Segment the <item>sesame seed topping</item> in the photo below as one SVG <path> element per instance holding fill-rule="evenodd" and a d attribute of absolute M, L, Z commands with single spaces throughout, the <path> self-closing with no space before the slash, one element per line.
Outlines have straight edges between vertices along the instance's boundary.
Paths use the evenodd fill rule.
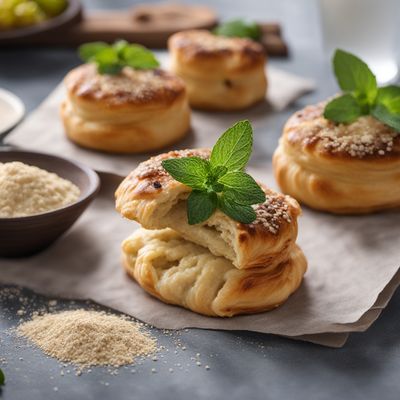
<path fill-rule="evenodd" d="M 307 107 L 294 115 L 288 124 L 288 137 L 290 141 L 301 141 L 306 145 L 313 144 L 319 142 L 323 150 L 332 154 L 345 154 L 355 158 L 361 158 L 374 155 L 383 156 L 392 151 L 398 134 L 391 128 L 369 115 L 360 117 L 355 121 L 349 124 L 335 123 L 326 119 L 322 116 L 325 103 L 319 104 Z"/>
<path fill-rule="evenodd" d="M 187 149 L 185 150 L 173 151 L 168 153 L 159 155 L 141 163 L 135 170 L 135 175 L 140 179 L 149 178 L 147 177 L 156 176 L 159 178 L 163 176 L 167 176 L 168 174 L 162 166 L 162 161 L 171 158 L 179 158 L 196 156 L 204 159 L 208 159 L 210 155 L 210 151 L 207 149 Z M 156 184 L 162 186 L 158 180 L 153 183 L 153 187 L 157 188 Z"/>
<path fill-rule="evenodd" d="M 271 233 L 275 235 L 278 233 L 283 221 L 286 221 L 287 223 L 291 223 L 291 218 L 289 209 L 289 205 L 286 200 L 286 196 L 282 195 L 278 193 L 266 195 L 266 201 L 262 204 L 257 205 L 253 206 L 256 213 L 257 218 L 250 226 L 256 227 L 254 226 L 260 225 L 265 228 Z"/>

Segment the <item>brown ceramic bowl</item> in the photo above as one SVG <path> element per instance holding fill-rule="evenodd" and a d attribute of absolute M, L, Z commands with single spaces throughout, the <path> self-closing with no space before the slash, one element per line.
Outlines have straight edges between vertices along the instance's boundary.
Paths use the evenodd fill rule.
<path fill-rule="evenodd" d="M 79 163 L 48 154 L 17 150 L 5 150 L 0 152 L 0 163 L 18 161 L 44 169 L 57 174 L 61 177 L 69 180 L 79 187 L 81 193 L 79 198 L 76 202 L 59 209 L 31 216 L 7 218 L 0 218 L 0 257 L 20 257 L 33 254 L 46 248 L 68 230 L 84 211 L 95 197 L 100 187 L 100 181 L 98 175 L 91 169 Z"/>

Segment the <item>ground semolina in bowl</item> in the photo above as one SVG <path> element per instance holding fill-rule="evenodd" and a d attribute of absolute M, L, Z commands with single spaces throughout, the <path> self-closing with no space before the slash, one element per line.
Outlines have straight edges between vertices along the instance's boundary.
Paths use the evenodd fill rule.
<path fill-rule="evenodd" d="M 58 209 L 75 202 L 79 197 L 80 193 L 80 189 L 70 181 L 62 178 L 56 174 L 37 167 L 25 164 L 19 161 L 11 161 L 13 162 L 0 163 L 0 218 L 15 217 L 22 217 L 34 215 Z"/>
<path fill-rule="evenodd" d="M 47 247 L 68 230 L 79 217 L 94 198 L 99 189 L 99 178 L 93 170 L 79 163 L 48 154 L 17 150 L 0 151 L 0 235 L 3 239 L 0 243 L 0 256 L 7 257 L 27 256 L 42 250 Z"/>

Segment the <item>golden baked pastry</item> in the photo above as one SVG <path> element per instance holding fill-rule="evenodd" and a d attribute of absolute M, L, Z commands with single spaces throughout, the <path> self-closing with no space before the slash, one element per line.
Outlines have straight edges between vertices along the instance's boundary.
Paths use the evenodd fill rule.
<path fill-rule="evenodd" d="M 84 64 L 74 69 L 66 76 L 65 81 L 67 96 L 61 107 L 61 115 L 67 136 L 73 141 L 82 146 L 107 152 L 124 153 L 146 152 L 164 147 L 182 138 L 188 131 L 190 124 L 190 111 L 185 86 L 182 80 L 163 70 L 138 70 L 126 67 L 117 75 L 103 75 L 98 73 L 94 64 Z"/>
<path fill-rule="evenodd" d="M 185 81 L 191 106 L 197 108 L 213 110 L 236 110 L 246 108 L 264 99 L 266 93 L 267 83 L 265 71 L 266 56 L 262 46 L 258 43 L 248 39 L 217 36 L 205 30 L 191 30 L 177 33 L 171 36 L 168 42 L 168 46 L 172 61 L 171 70 Z"/>
<path fill-rule="evenodd" d="M 201 314 L 211 316 L 230 317 L 237 314 L 255 313 L 272 309 L 283 303 L 300 285 L 306 269 L 306 259 L 298 246 L 294 245 L 288 259 L 276 265 L 267 265 L 263 268 L 256 268 L 241 270 L 234 267 L 231 262 L 224 258 L 215 256 L 205 248 L 185 240 L 176 232 L 170 229 L 156 230 L 151 231 L 143 229 L 139 229 L 130 237 L 123 242 L 123 260 L 124 266 L 129 275 L 133 278 L 149 293 L 167 303 L 179 305 Z"/>
<path fill-rule="evenodd" d="M 164 169 L 161 164 L 162 160 L 175 157 L 185 157 L 196 156 L 208 159 L 211 151 L 207 149 L 174 151 L 160 155 L 140 164 L 120 185 L 116 192 L 116 208 L 124 217 L 137 221 L 146 229 L 156 229 L 171 228 L 181 234 L 184 238 L 209 249 L 213 255 L 224 257 L 232 262 L 235 267 L 242 269 L 268 266 L 273 267 L 288 259 L 297 236 L 297 218 L 301 211 L 296 200 L 263 187 L 266 194 L 266 200 L 264 204 L 254 206 L 257 218 L 252 224 L 237 223 L 219 210 L 215 211 L 210 218 L 200 224 L 189 225 L 187 221 L 186 203 L 191 191 L 189 187 L 173 179 Z"/>
<path fill-rule="evenodd" d="M 325 103 L 306 107 L 293 115 L 286 124 L 280 141 L 273 158 L 275 177 L 282 191 L 294 197 L 301 202 L 313 208 L 340 214 L 352 214 L 367 213 L 380 210 L 400 207 L 400 135 L 391 128 L 371 116 L 363 116 L 349 124 L 337 124 L 324 118 L 323 111 Z"/>

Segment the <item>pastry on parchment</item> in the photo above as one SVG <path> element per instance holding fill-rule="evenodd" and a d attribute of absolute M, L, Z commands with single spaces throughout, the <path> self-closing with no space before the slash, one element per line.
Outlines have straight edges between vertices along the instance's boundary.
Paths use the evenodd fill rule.
<path fill-rule="evenodd" d="M 189 226 L 186 213 L 188 197 L 192 191 L 189 187 L 173 179 L 162 166 L 162 161 L 176 157 L 194 157 L 209 158 L 211 150 L 205 149 L 190 150 L 174 151 L 160 155 L 140 164 L 120 185 L 116 192 L 116 208 L 125 217 L 138 222 L 143 226 L 124 241 L 122 247 L 124 268 L 147 292 L 167 303 L 179 305 L 203 315 L 228 317 L 239 314 L 254 313 L 272 309 L 283 303 L 300 285 L 307 266 L 304 255 L 296 243 L 297 231 L 297 218 L 302 212 L 296 200 L 261 186 L 267 196 L 264 203 L 253 206 L 257 217 L 251 224 L 236 222 L 218 209 L 206 221 Z"/>
<path fill-rule="evenodd" d="M 306 269 L 306 260 L 300 248 L 296 245 L 292 246 L 290 257 L 278 264 L 266 264 L 265 267 L 241 270 L 233 266 L 232 262 L 223 257 L 216 256 L 207 249 L 184 239 L 181 235 L 171 229 L 153 230 L 146 230 L 141 228 L 123 242 L 123 265 L 129 275 L 138 282 L 141 287 L 154 296 L 167 303 L 179 305 L 201 314 L 211 316 L 228 317 L 238 314 L 244 314 L 260 312 L 274 309 L 284 302 L 299 287 Z"/>
<path fill-rule="evenodd" d="M 72 70 L 65 78 L 66 98 L 61 106 L 61 115 L 67 136 L 76 143 L 84 147 L 114 153 L 133 153 L 146 152 L 162 148 L 179 140 L 188 132 L 190 125 L 190 111 L 187 94 L 184 82 L 179 78 L 165 71 L 158 69 L 135 69 L 125 66 L 118 75 L 99 74 L 94 64 L 84 64 Z"/>
<path fill-rule="evenodd" d="M 301 212 L 298 202 L 290 197 L 262 187 L 266 194 L 266 203 L 254 206 L 258 218 L 251 224 L 238 223 L 219 210 L 215 211 L 210 218 L 200 224 L 189 225 L 187 221 L 186 206 L 186 201 L 191 192 L 189 187 L 173 179 L 164 169 L 161 164 L 163 160 L 175 157 L 189 157 L 193 156 L 208 158 L 211 152 L 207 149 L 192 150 L 173 151 L 156 156 L 141 164 L 125 178 L 116 191 L 116 208 L 126 218 L 137 221 L 146 229 L 156 229 L 171 228 L 178 232 L 186 239 L 209 249 L 214 255 L 224 257 L 232 262 L 236 268 L 241 269 L 260 267 L 272 264 L 276 265 L 287 259 L 297 236 L 297 218 Z"/>
<path fill-rule="evenodd" d="M 327 120 L 323 115 L 325 103 L 309 106 L 295 113 L 287 122 L 273 159 L 275 177 L 282 191 L 313 208 L 339 214 L 359 214 L 400 207 L 400 135 L 393 129 L 369 115 L 362 116 L 350 124 L 337 123 Z"/>
<path fill-rule="evenodd" d="M 265 70 L 266 56 L 263 47 L 258 43 L 249 39 L 241 38 L 232 38 L 215 35 L 205 30 L 191 30 L 177 33 L 171 36 L 168 42 L 168 46 L 171 57 L 171 70 L 185 81 L 191 106 L 202 109 L 215 110 L 235 110 L 244 109 L 264 99 L 266 94 L 267 82 Z"/>

